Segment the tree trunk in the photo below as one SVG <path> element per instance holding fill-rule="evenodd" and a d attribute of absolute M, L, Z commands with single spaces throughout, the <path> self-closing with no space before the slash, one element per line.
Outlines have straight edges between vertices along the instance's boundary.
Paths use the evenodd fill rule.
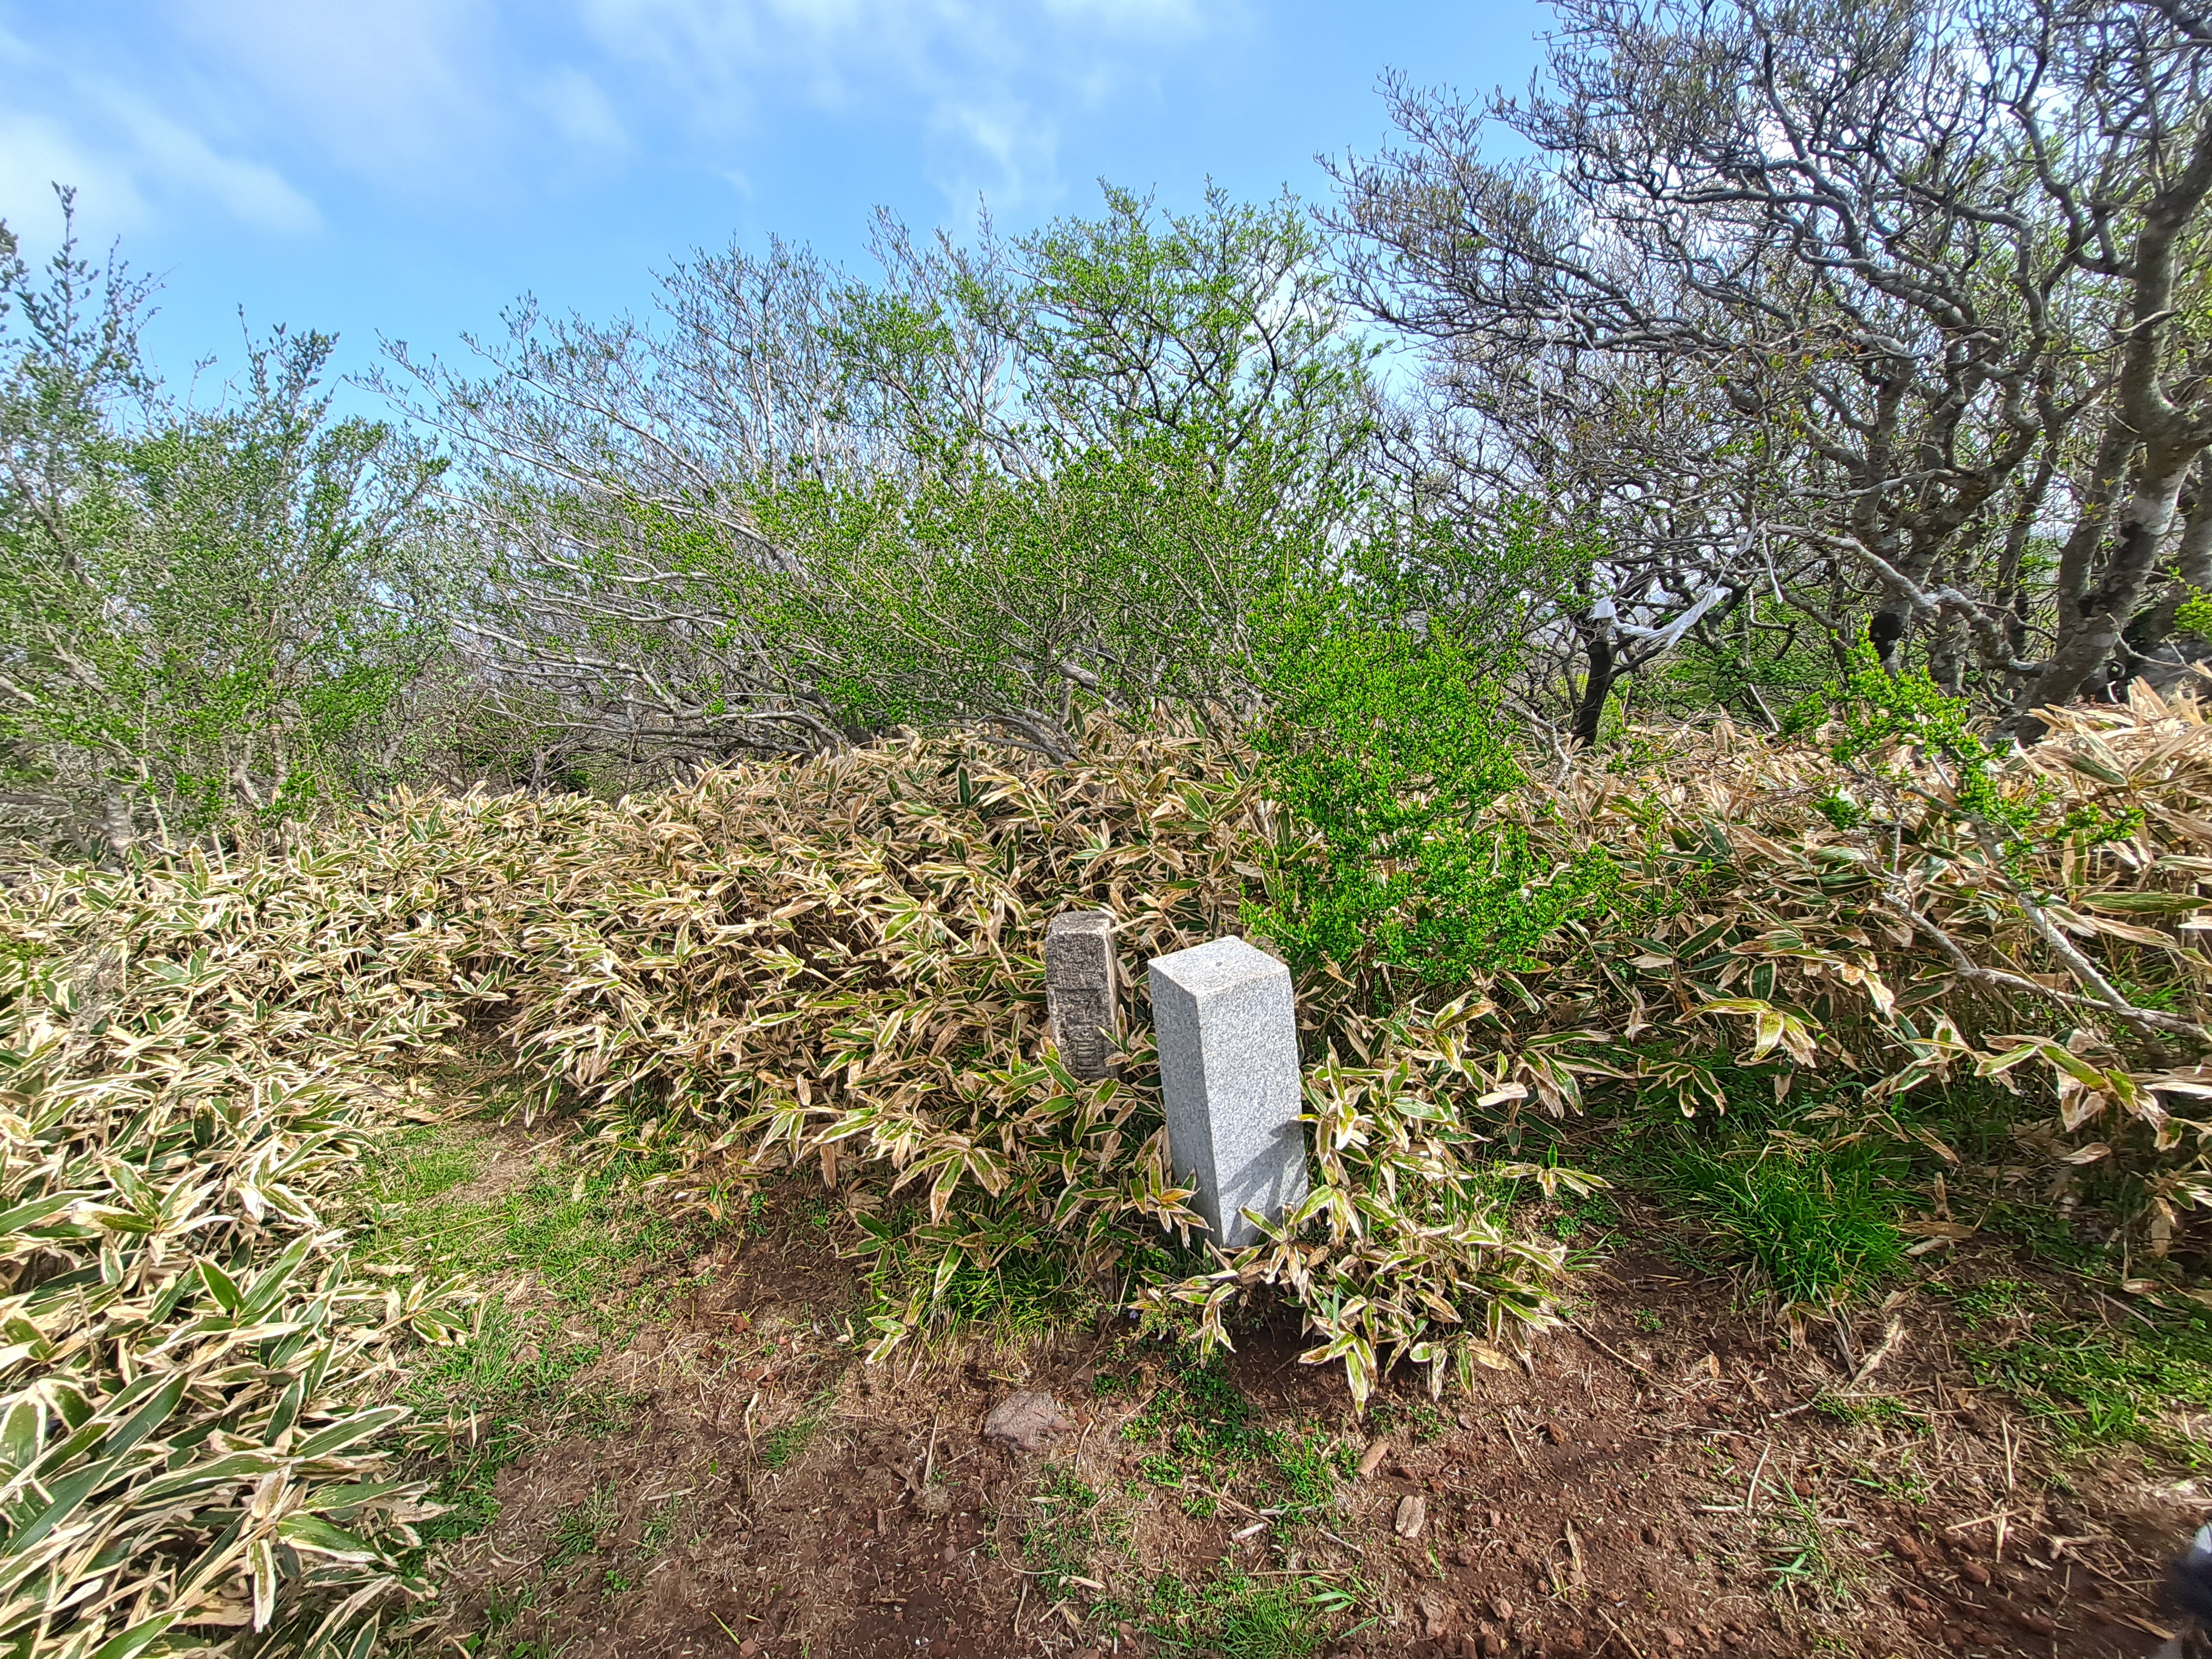
<path fill-rule="evenodd" d="M 1927 653 L 1929 675 L 1944 694 L 1953 697 L 1962 696 L 1966 658 L 1963 628 L 1953 614 L 1948 611 L 1939 618 L 1929 643 Z"/>
<path fill-rule="evenodd" d="M 2197 455 L 2194 447 L 2177 452 L 2162 448 L 2143 455 L 2134 489 L 2113 521 L 2110 556 L 2103 578 L 2093 590 L 2059 593 L 2062 630 L 2042 671 L 2027 685 L 2003 728 L 2021 742 L 2036 742 L 2045 730 L 2032 709 L 2070 702 L 2101 674 L 2116 649 L 2166 542 L 2180 490 Z"/>
<path fill-rule="evenodd" d="M 1608 628 L 1601 624 L 1580 629 L 1590 663 L 1573 719 L 1572 737 L 1579 747 L 1589 748 L 1596 744 L 1604 711 L 1616 674 L 1616 659 Z"/>
<path fill-rule="evenodd" d="M 127 865 L 139 837 L 126 791 L 120 784 L 110 783 L 103 804 L 102 830 L 112 862 L 119 866 Z"/>
<path fill-rule="evenodd" d="M 2133 459 L 2134 488 L 2112 523 L 2109 558 L 2094 590 L 2087 587 L 2087 553 L 2101 540 L 2078 526 L 2062 556 L 2058 586 L 2059 628 L 2051 658 L 2023 692 L 2005 727 L 2023 742 L 2039 738 L 2044 728 L 2030 711 L 2075 698 L 2112 657 L 2164 549 L 2181 489 L 2208 442 L 2202 412 L 2176 406 L 2160 381 L 2169 365 L 2168 337 L 2176 319 L 2175 278 L 2183 233 L 2212 188 L 2212 122 L 2199 126 L 2185 165 L 2169 175 L 2147 205 L 2136 243 L 2127 343 L 2114 393 L 2114 410 L 2097 453 L 2096 483 L 2120 477 L 2120 464 Z"/>
<path fill-rule="evenodd" d="M 2160 597 L 2128 623 L 2122 636 L 2133 653 L 2148 656 L 2164 645 L 2171 635 L 2179 607 L 2198 593 L 2212 589 L 2212 458 L 2200 459 L 2176 508 L 2184 524 L 2173 554 L 2175 580 Z"/>

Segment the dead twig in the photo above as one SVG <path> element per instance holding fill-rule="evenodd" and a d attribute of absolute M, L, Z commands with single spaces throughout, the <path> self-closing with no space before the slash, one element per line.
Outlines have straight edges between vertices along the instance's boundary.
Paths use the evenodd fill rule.
<path fill-rule="evenodd" d="M 1619 1640 L 1632 1659 L 1644 1659 L 1643 1654 L 1630 1639 L 1626 1633 L 1603 1608 L 1600 1607 L 1597 1610 L 1601 1618 L 1612 1632 L 1613 1638 Z"/>
<path fill-rule="evenodd" d="M 1946 956 L 1958 978 L 2030 995 L 2073 1008 L 2092 1009 L 2111 1014 L 2139 1030 L 2158 1030 L 2189 1037 L 2212 1048 L 2212 1032 L 2197 1023 L 2158 1011 L 2139 1007 L 2126 1001 L 2081 953 L 2065 940 L 2042 910 L 1999 872 L 1999 877 L 2009 889 L 2028 924 L 2064 963 L 2077 981 L 2092 987 L 2096 995 L 2065 992 L 2021 975 L 1987 968 L 1974 961 L 1941 927 L 1919 911 L 1894 884 L 1887 896 L 1890 905 Z"/>
<path fill-rule="evenodd" d="M 1747 1490 L 1743 1507 L 1744 1515 L 1749 1516 L 1752 1512 L 1764 1470 L 1772 1449 L 1771 1439 L 1764 1448 Z"/>
<path fill-rule="evenodd" d="M 1892 1317 L 1881 1341 L 1867 1356 L 1852 1377 L 1851 1386 L 1856 1388 L 1863 1384 L 1868 1378 L 1902 1346 L 1905 1328 L 1901 1317 Z"/>
<path fill-rule="evenodd" d="M 1583 1325 L 1576 1324 L 1571 1328 L 1605 1354 L 1630 1370 L 1651 1381 L 1656 1380 L 1648 1369 L 1617 1352 Z"/>
<path fill-rule="evenodd" d="M 1524 1467 L 1533 1471 L 1533 1464 L 1527 1452 L 1521 1445 L 1514 1431 L 1510 1416 L 1501 1413 L 1501 1420 L 1505 1429 L 1509 1442 L 1519 1460 Z"/>

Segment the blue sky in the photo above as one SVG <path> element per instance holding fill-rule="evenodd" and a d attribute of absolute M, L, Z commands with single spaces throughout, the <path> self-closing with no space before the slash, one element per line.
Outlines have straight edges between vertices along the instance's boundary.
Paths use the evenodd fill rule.
<path fill-rule="evenodd" d="M 918 226 L 969 223 L 980 198 L 1010 231 L 1095 205 L 1099 175 L 1186 206 L 1211 175 L 1239 196 L 1326 193 L 1314 155 L 1376 147 L 1389 131 L 1374 85 L 1386 67 L 1472 93 L 1526 83 L 1548 15 L 1522 0 L 1461 4 L 1300 0 L 0 0 L 0 212 L 35 257 L 50 252 L 58 222 L 48 181 L 74 182 L 88 239 L 162 278 L 161 313 L 149 337 L 156 362 L 179 378 L 198 357 L 237 362 L 240 306 L 257 331 L 278 321 L 338 332 L 343 368 L 365 367 L 380 333 L 443 352 L 526 290 L 551 307 L 604 317 L 649 304 L 651 270 L 693 247 L 783 235 L 858 264 L 870 209 L 882 204 Z"/>

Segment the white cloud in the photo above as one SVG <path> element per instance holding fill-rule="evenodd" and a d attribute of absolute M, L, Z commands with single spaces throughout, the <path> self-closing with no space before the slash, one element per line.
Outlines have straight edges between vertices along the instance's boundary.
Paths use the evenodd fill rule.
<path fill-rule="evenodd" d="M 506 103 L 491 68 L 495 18 L 488 0 L 190 0 L 174 14 L 181 32 L 221 77 L 250 82 L 262 108 L 307 131 L 328 156 L 349 171 L 386 182 L 416 182 L 470 171 L 498 137 Z"/>
<path fill-rule="evenodd" d="M 965 210 L 979 191 L 1011 210 L 1054 195 L 1060 112 L 1069 106 L 1091 106 L 1151 73 L 1147 50 L 1187 41 L 1241 14 L 1243 0 L 575 0 L 586 30 L 609 55 L 638 67 L 685 101 L 688 123 L 701 137 L 726 141 L 757 119 L 763 105 L 796 88 L 804 100 L 836 113 L 909 104 L 927 142 L 926 164 L 951 204 Z"/>
<path fill-rule="evenodd" d="M 314 204 L 271 166 L 222 150 L 200 133 L 165 113 L 122 80 L 78 70 L 71 54 L 51 51 L 0 29 L 0 61 L 9 67 L 15 106 L 0 110 L 0 214 L 31 224 L 46 218 L 53 181 L 78 187 L 82 230 L 94 239 L 144 229 L 158 221 L 165 200 L 210 201 L 234 219 L 258 228 L 289 234 L 312 232 L 320 222 Z"/>
<path fill-rule="evenodd" d="M 746 4 L 719 5 L 708 0 L 580 0 L 578 17 L 594 43 L 615 59 L 641 67 L 682 100 L 691 124 L 718 131 L 740 125 L 752 108 L 746 88 L 759 70 L 768 67 L 772 52 L 763 40 L 753 8 Z"/>
<path fill-rule="evenodd" d="M 126 167 L 88 149 L 56 121 L 30 112 L 0 110 L 0 219 L 33 246 L 58 241 L 59 211 L 52 190 L 56 184 L 77 186 L 85 228 L 98 240 L 144 227 L 155 216 Z"/>
<path fill-rule="evenodd" d="M 586 65 L 533 60 L 531 20 L 517 0 L 190 0 L 167 7 L 145 3 L 143 14 L 102 34 L 89 17 L 43 13 L 34 26 L 7 0 L 0 0 L 0 71 L 9 85 L 0 124 L 0 214 L 40 211 L 49 175 L 81 185 L 88 220 L 107 230 L 143 232 L 175 211 L 214 210 L 246 227 L 285 235 L 313 233 L 321 216 L 298 180 L 334 167 L 407 197 L 478 195 L 526 170 L 547 174 L 580 160 L 597 168 L 629 143 L 622 113 Z"/>
<path fill-rule="evenodd" d="M 1061 134 L 1068 112 L 1104 105 L 1154 76 L 1160 56 L 1243 20 L 1251 0 L 125 0 L 134 15 L 105 23 L 39 7 L 34 28 L 21 0 L 0 0 L 0 70 L 9 87 L 0 119 L 0 211 L 23 212 L 46 172 L 79 182 L 106 222 L 136 229 L 195 203 L 267 233 L 308 234 L 321 222 L 306 184 L 337 170 L 408 199 L 464 199 L 598 172 L 650 146 L 671 146 L 744 190 L 750 145 L 793 106 L 911 134 L 921 170 L 962 214 L 981 195 L 1016 214 L 1055 199 Z"/>
<path fill-rule="evenodd" d="M 530 99 L 562 135 L 578 146 L 608 150 L 626 148 L 629 137 L 607 96 L 590 76 L 573 68 L 563 68 L 548 76 Z"/>
<path fill-rule="evenodd" d="M 100 88 L 100 100 L 117 127 L 133 139 L 132 155 L 148 173 L 188 192 L 210 197 L 241 223 L 284 234 L 304 234 L 319 228 L 321 220 L 315 205 L 268 165 L 221 155 L 198 134 L 144 105 L 118 88 Z"/>
<path fill-rule="evenodd" d="M 1205 9 L 1194 0 L 1044 0 L 1045 9 L 1059 17 L 1094 21 L 1113 30 L 1155 40 L 1188 36 L 1204 32 L 1210 23 Z M 1226 9 L 1215 7 L 1217 15 Z"/>

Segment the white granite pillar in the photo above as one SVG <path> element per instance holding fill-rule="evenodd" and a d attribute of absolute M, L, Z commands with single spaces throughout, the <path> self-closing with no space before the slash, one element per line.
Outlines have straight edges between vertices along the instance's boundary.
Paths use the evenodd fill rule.
<path fill-rule="evenodd" d="M 1287 967 L 1241 939 L 1229 937 L 1152 960 L 1150 985 L 1170 1153 L 1176 1176 L 1196 1188 L 1194 1206 L 1205 1218 L 1214 1242 L 1231 1249 L 1254 1241 L 1258 1231 L 1240 1212 L 1247 1207 L 1274 1220 L 1307 1193 L 1302 1088 L 1292 988 Z"/>

